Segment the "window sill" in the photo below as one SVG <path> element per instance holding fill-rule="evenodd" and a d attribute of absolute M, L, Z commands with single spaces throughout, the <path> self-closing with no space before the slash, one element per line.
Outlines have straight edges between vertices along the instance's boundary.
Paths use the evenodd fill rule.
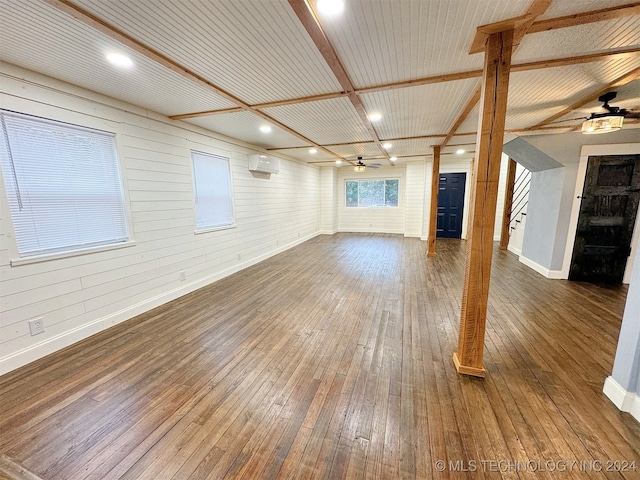
<path fill-rule="evenodd" d="M 58 253 L 33 256 L 30 257 L 20 258 L 10 260 L 10 264 L 12 267 L 49 261 L 73 257 L 118 249 L 131 247 L 137 244 L 135 241 L 128 241 L 116 244 L 90 248 Z"/>

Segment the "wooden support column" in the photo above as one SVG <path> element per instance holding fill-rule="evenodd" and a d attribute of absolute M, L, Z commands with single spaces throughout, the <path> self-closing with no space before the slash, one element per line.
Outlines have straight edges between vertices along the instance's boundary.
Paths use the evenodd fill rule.
<path fill-rule="evenodd" d="M 473 219 L 473 204 L 472 202 L 474 197 L 475 187 L 475 158 L 472 158 L 471 162 L 470 177 L 470 183 L 469 181 L 470 189 L 470 193 L 469 197 L 470 201 L 469 206 L 467 206 L 468 212 L 467 222 L 466 239 L 468 240 L 471 232 Z"/>
<path fill-rule="evenodd" d="M 493 245 L 493 236 L 506 112 L 508 86 L 514 30 L 513 29 L 490 34 L 486 43 L 478 134 L 476 147 L 475 182 L 471 204 L 473 215 L 472 226 L 467 243 L 466 266 L 463 291 L 458 348 L 453 357 L 454 363 L 458 373 L 482 377 L 485 375 L 483 360 L 484 339 Z"/>
<path fill-rule="evenodd" d="M 516 171 L 516 162 L 510 158 L 508 164 L 507 176 L 503 210 L 502 224 L 500 242 L 499 246 L 501 250 L 507 250 L 509 244 L 511 216 L 513 203 L 514 188 Z"/>
<path fill-rule="evenodd" d="M 438 207 L 439 177 L 440 159 L 441 145 L 433 145 L 433 152 L 432 176 L 431 191 L 431 195 L 429 221 L 428 245 L 427 256 L 436 256 L 437 213 Z"/>

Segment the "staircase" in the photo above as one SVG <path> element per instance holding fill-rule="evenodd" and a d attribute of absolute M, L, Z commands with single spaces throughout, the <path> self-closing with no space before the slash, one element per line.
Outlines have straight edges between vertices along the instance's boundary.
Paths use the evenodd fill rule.
<path fill-rule="evenodd" d="M 510 236 L 508 249 L 519 256 L 521 251 L 526 220 L 528 202 L 531 180 L 531 172 L 525 168 L 518 164 L 516 174 L 516 179 L 514 183 L 514 188 L 513 199 L 510 211 L 510 221 L 509 225 L 510 231 Z"/>

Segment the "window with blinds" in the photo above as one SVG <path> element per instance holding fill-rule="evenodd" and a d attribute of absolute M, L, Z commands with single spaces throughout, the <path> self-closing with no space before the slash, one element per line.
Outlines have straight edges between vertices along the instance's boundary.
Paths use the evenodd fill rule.
<path fill-rule="evenodd" d="M 125 205 L 114 134 L 6 111 L 0 111 L 2 130 L 0 137 L 0 161 L 19 257 L 26 257 L 74 251 L 126 242 L 129 238 L 126 218 Z"/>
<path fill-rule="evenodd" d="M 196 151 L 191 152 L 193 175 L 193 182 L 195 197 L 196 232 L 199 232 L 232 226 L 234 222 L 233 203 L 231 183 L 230 163 L 229 158 Z"/>

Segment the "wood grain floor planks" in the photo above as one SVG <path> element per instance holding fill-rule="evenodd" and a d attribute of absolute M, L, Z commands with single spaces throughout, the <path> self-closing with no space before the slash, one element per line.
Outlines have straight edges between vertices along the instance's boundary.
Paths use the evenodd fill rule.
<path fill-rule="evenodd" d="M 611 372 L 627 288 L 546 279 L 519 263 L 513 254 L 495 249 L 485 339 L 486 379 L 458 375 L 451 359 L 457 342 L 466 243 L 455 240 L 438 240 L 438 255 L 426 258 L 424 242 L 396 235 L 340 234 L 318 237 L 284 253 L 114 327 L 0 378 L 0 451 L 8 469 L 30 478 L 53 479 L 456 479 L 585 478 L 638 479 L 639 471 L 596 471 L 597 462 L 622 461 L 640 463 L 640 426 L 630 415 L 619 412 L 601 391 L 605 379 Z M 563 472 L 550 468 L 572 463 L 574 467 Z"/>

